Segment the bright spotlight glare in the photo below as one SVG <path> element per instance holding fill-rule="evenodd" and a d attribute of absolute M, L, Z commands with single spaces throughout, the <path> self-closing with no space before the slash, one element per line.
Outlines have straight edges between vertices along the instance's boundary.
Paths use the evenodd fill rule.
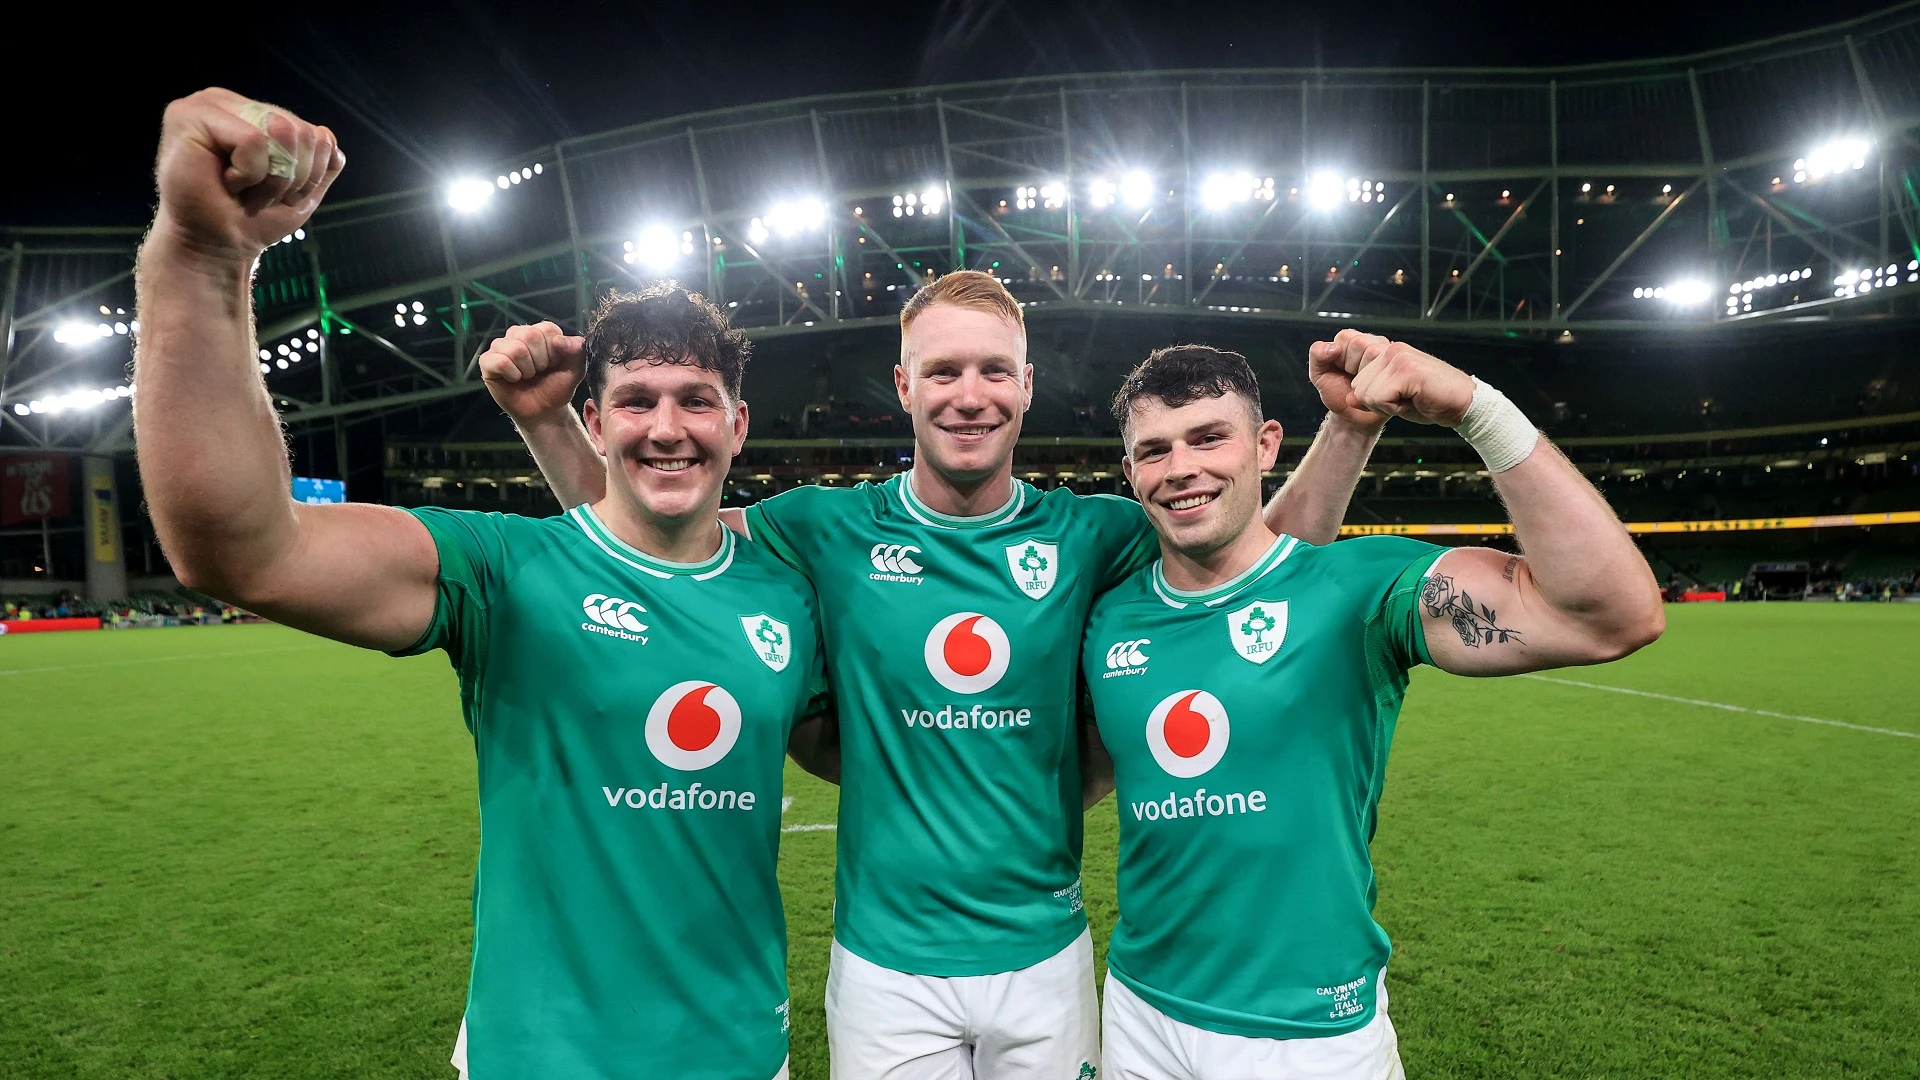
<path fill-rule="evenodd" d="M 53 333 L 54 340 L 58 343 L 78 348 L 87 346 L 101 338 L 114 336 L 113 327 L 107 324 L 90 325 L 76 322 L 60 324 Z"/>
<path fill-rule="evenodd" d="M 642 229 L 634 243 L 632 254 L 633 260 L 654 271 L 665 271 L 673 267 L 678 260 L 680 244 L 672 231 L 662 225 L 652 224 Z"/>
<path fill-rule="evenodd" d="M 1248 201 L 1252 198 L 1256 183 L 1252 175 L 1244 172 L 1210 174 L 1203 182 L 1201 190 L 1201 204 L 1208 209 L 1222 209 L 1236 202 Z"/>
<path fill-rule="evenodd" d="M 1102 177 L 1096 177 L 1089 184 L 1089 202 L 1094 209 L 1103 209 L 1111 206 L 1117 201 L 1119 186 L 1115 181 Z"/>
<path fill-rule="evenodd" d="M 457 180 L 449 186 L 447 193 L 447 203 L 450 208 L 460 213 L 473 213 L 483 208 L 491 198 L 495 190 L 495 186 L 487 181 L 475 178 Z"/>
<path fill-rule="evenodd" d="M 1307 187 L 1307 197 L 1309 205 L 1314 209 L 1324 211 L 1335 209 L 1346 197 L 1346 183 L 1337 172 L 1330 170 L 1323 170 L 1312 175 L 1309 179 Z"/>
<path fill-rule="evenodd" d="M 1686 280 L 1667 285 L 1664 290 L 1665 298 L 1679 306 L 1690 306 L 1704 302 L 1712 294 L 1712 290 L 1705 282 L 1697 280 Z"/>
<path fill-rule="evenodd" d="M 1865 138 L 1849 137 L 1831 140 L 1810 152 L 1806 157 L 1795 161 L 1796 181 L 1806 178 L 1818 180 L 1826 176 L 1864 168 L 1871 145 Z"/>
<path fill-rule="evenodd" d="M 1152 199 L 1154 188 L 1154 180 L 1145 170 L 1131 170 L 1122 176 L 1119 183 L 1119 193 L 1121 201 L 1128 207 L 1139 208 L 1146 206 Z"/>
<path fill-rule="evenodd" d="M 825 223 L 826 209 L 821 200 L 809 198 L 775 203 L 762 220 L 765 228 L 782 237 L 788 237 L 805 230 L 819 229 Z"/>

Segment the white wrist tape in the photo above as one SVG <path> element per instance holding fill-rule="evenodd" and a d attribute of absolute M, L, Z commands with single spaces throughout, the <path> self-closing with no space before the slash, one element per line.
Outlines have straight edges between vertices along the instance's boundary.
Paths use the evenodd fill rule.
<path fill-rule="evenodd" d="M 1499 473 L 1513 468 L 1530 456 L 1538 441 L 1539 433 L 1522 411 L 1501 392 L 1475 377 L 1473 381 L 1475 389 L 1471 403 L 1456 431 L 1480 455 L 1490 472 Z"/>

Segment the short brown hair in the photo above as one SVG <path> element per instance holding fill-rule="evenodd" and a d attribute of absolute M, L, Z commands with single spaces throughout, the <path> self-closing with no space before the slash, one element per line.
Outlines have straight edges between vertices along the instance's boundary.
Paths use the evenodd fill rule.
<path fill-rule="evenodd" d="M 719 375 L 731 400 L 739 401 L 751 344 L 742 331 L 732 328 L 725 314 L 706 298 L 669 280 L 629 293 L 611 292 L 589 319 L 585 334 L 587 395 L 597 402 L 605 389 L 611 366 L 639 362 L 693 366 Z"/>
<path fill-rule="evenodd" d="M 1250 405 L 1256 428 L 1265 419 L 1257 380 L 1245 355 L 1204 345 L 1176 345 L 1155 350 L 1129 373 L 1112 400 L 1112 414 L 1125 433 L 1137 402 L 1143 399 L 1157 399 L 1172 409 L 1182 407 L 1202 397 L 1220 397 L 1230 393 L 1241 395 Z"/>
<path fill-rule="evenodd" d="M 1025 335 L 1024 313 L 1019 303 L 996 277 L 986 272 L 971 270 L 959 270 L 945 274 L 910 298 L 899 314 L 903 337 L 922 311 L 936 303 L 992 312 L 1010 321 Z"/>

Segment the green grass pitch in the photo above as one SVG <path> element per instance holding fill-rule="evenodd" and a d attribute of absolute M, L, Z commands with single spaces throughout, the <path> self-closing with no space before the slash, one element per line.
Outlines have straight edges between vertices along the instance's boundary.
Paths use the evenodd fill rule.
<path fill-rule="evenodd" d="M 452 1077 L 445 1063 L 461 1009 L 469 944 L 468 899 L 476 848 L 474 771 L 445 657 L 398 661 L 267 626 L 0 638 L 0 1074 L 9 1078 Z M 1402 717 L 1374 852 L 1381 880 L 1378 916 L 1397 943 L 1388 983 L 1410 1077 L 1916 1077 L 1920 1058 L 1920 739 L 1526 679 L 1478 681 L 1419 671 Z M 1920 606 L 1820 604 L 1673 608 L 1667 638 L 1630 660 L 1565 678 L 1920 734 Z M 834 832 L 790 831 L 781 854 L 792 940 L 793 1076 L 827 1076 L 822 1014 Z M 1085 892 L 1099 945 L 1112 923 L 1116 819 L 1111 799 L 1090 813 Z M 790 826 L 834 821 L 834 790 L 789 770 Z"/>

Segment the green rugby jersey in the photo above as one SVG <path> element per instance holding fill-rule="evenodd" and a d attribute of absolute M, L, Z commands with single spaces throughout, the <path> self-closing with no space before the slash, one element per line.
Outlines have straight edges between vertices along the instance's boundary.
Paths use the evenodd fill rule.
<path fill-rule="evenodd" d="M 1063 488 L 1045 492 L 1015 480 L 1007 503 L 994 513 L 959 519 L 934 512 L 913 494 L 909 474 L 850 488 L 800 487 L 759 503 L 746 512 L 751 535 L 811 578 L 820 598 L 827 667 L 841 729 L 842 768 L 835 912 L 835 939 L 858 956 L 896 971 L 941 976 L 991 974 L 1030 966 L 1068 946 L 1086 927 L 1079 892 L 1082 811 L 1077 739 L 1077 660 L 1086 617 L 1095 596 L 1150 559 L 1155 540 L 1137 503 L 1112 496 L 1083 497 Z"/>
<path fill-rule="evenodd" d="M 431 532 L 440 554 L 439 597 L 431 627 L 403 655 L 443 648 L 453 660 L 478 761 L 481 845 L 473 899 L 474 939 L 467 1017 L 469 1069 L 473 1078 L 657 1076 L 768 1080 L 788 1054 L 785 928 L 776 871 L 784 755 L 790 730 L 819 684 L 815 597 L 804 579 L 763 550 L 725 531 L 719 552 L 699 564 L 667 564 L 619 541 L 586 506 L 546 519 L 424 508 L 411 511 Z"/>
<path fill-rule="evenodd" d="M 1174 1019 L 1211 1031 L 1254 1038 L 1318 1037 L 1356 1030 L 1374 1017 L 1376 989 L 1391 946 L 1372 916 L 1376 885 L 1368 849 L 1409 667 L 1429 661 L 1417 603 L 1424 574 L 1444 549 L 1402 537 L 1368 537 L 1317 547 L 1283 535 L 1253 567 L 1217 589 L 1195 595 L 1170 588 L 1157 561 L 1102 597 L 1091 615 L 1082 661 L 1099 731 L 1114 764 L 1120 822 L 1119 915 L 1108 956 L 1111 972 L 1139 996 Z"/>

